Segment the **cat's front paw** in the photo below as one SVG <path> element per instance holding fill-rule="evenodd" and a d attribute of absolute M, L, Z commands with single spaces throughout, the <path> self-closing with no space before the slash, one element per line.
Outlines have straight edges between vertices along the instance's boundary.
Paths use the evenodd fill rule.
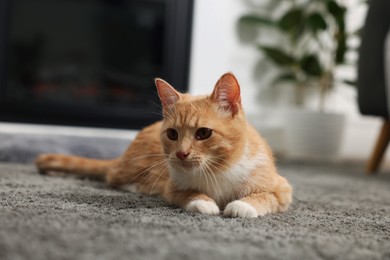
<path fill-rule="evenodd" d="M 238 200 L 237 200 L 228 204 L 223 212 L 224 216 L 229 217 L 254 218 L 259 216 L 256 210 L 253 206 L 246 202 Z"/>
<path fill-rule="evenodd" d="M 220 211 L 218 207 L 214 201 L 208 201 L 200 199 L 196 200 L 194 200 L 188 203 L 184 210 L 186 210 L 190 212 L 194 212 L 206 214 L 213 215 L 219 214 Z"/>

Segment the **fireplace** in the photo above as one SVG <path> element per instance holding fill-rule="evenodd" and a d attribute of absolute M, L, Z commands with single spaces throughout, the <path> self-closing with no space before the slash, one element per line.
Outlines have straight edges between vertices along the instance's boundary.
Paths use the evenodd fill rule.
<path fill-rule="evenodd" d="M 187 91 L 191 26 L 193 0 L 11 0 L 0 0 L 0 121 L 34 123 L 137 129 L 160 119 L 160 107 L 153 80 L 154 77 L 161 77 L 172 83 L 180 91 Z"/>

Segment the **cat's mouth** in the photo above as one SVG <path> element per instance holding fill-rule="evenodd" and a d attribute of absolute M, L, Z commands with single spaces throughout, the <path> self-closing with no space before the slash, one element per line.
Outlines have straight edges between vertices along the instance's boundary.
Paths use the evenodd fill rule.
<path fill-rule="evenodd" d="M 200 163 L 201 164 L 198 160 L 175 160 L 172 162 L 175 167 L 183 169 L 194 169 L 200 167 Z"/>

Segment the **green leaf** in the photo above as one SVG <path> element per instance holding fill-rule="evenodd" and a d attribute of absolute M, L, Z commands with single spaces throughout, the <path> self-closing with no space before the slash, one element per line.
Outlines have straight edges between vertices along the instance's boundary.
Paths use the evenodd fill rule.
<path fill-rule="evenodd" d="M 301 26 L 303 18 L 303 13 L 302 9 L 300 9 L 296 8 L 298 9 L 292 9 L 283 15 L 279 21 L 279 23 L 278 24 L 281 29 L 285 31 L 289 31 L 296 30 L 296 28 Z"/>
<path fill-rule="evenodd" d="M 335 18 L 340 16 L 344 14 L 346 10 L 345 9 L 345 8 L 341 6 L 336 2 L 338 1 L 332 0 L 328 0 L 327 3 L 327 8 L 331 15 L 335 17 Z"/>
<path fill-rule="evenodd" d="M 242 23 L 253 25 L 260 25 L 258 26 L 265 25 L 274 25 L 274 22 L 271 20 L 267 18 L 258 16 L 259 15 L 245 15 L 241 17 L 240 16 L 239 22 Z"/>
<path fill-rule="evenodd" d="M 321 14 L 319 13 L 312 13 L 308 18 L 308 24 L 312 31 L 315 32 L 322 30 L 326 30 L 327 28 L 327 24 L 325 20 Z"/>
<path fill-rule="evenodd" d="M 261 46 L 259 46 L 259 49 L 263 51 L 267 57 L 268 58 L 278 65 L 285 66 L 287 66 L 291 65 L 295 63 L 295 59 L 291 56 L 285 53 L 283 50 L 271 47 Z"/>
<path fill-rule="evenodd" d="M 338 27 L 335 37 L 337 44 L 335 59 L 336 64 L 340 64 L 344 62 L 345 52 L 346 54 L 347 48 L 347 39 L 345 27 L 345 22 L 346 8 L 342 6 L 341 6 L 334 0 L 328 0 L 327 2 L 327 6 L 328 10 L 335 20 Z"/>
<path fill-rule="evenodd" d="M 356 36 L 361 37 L 363 33 L 363 28 L 360 28 L 350 34 L 353 36 Z"/>
<path fill-rule="evenodd" d="M 342 6 L 339 5 L 336 1 L 332 0 L 328 0 L 327 3 L 327 8 L 329 12 L 333 17 L 338 25 L 340 31 L 345 31 L 345 20 L 346 8 Z"/>
<path fill-rule="evenodd" d="M 287 73 L 282 74 L 278 76 L 272 81 L 272 85 L 276 85 L 276 84 L 288 81 L 297 81 L 296 75 L 295 74 L 291 72 L 287 72 Z"/>
<path fill-rule="evenodd" d="M 279 29 L 283 31 L 288 32 L 292 40 L 295 41 L 304 33 L 306 25 L 305 26 L 304 18 L 304 14 L 302 9 L 295 8 L 290 10 L 282 16 L 277 25 L 278 25 Z"/>
<path fill-rule="evenodd" d="M 343 80 L 344 83 L 349 85 L 352 86 L 357 86 L 357 81 L 355 80 Z"/>
<path fill-rule="evenodd" d="M 344 63 L 345 58 L 345 54 L 347 50 L 347 41 L 345 33 L 339 33 L 339 34 L 337 37 L 337 42 L 338 42 L 336 50 L 336 55 L 335 60 L 336 64 L 340 64 Z"/>
<path fill-rule="evenodd" d="M 323 69 L 322 69 L 318 59 L 317 56 L 313 55 L 314 54 L 310 54 L 303 57 L 300 62 L 300 66 L 303 71 L 310 76 L 321 76 L 323 73 Z"/>

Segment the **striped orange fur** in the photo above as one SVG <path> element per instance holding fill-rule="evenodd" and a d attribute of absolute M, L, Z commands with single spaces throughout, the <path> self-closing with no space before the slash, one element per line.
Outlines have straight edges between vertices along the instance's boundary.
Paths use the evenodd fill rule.
<path fill-rule="evenodd" d="M 236 78 L 230 73 L 226 73 L 218 81 L 210 96 L 195 96 L 179 93 L 165 81 L 156 78 L 156 85 L 163 109 L 164 120 L 142 129 L 124 154 L 119 158 L 111 160 L 99 160 L 83 158 L 68 155 L 44 154 L 37 157 L 36 164 L 40 172 L 57 171 L 105 179 L 108 185 L 115 187 L 132 184 L 137 192 L 160 195 L 169 202 L 191 212 L 197 212 L 207 214 L 219 214 L 221 210 L 226 217 L 255 217 L 287 210 L 292 200 L 292 188 L 286 179 L 278 174 L 272 152 L 267 144 L 252 126 L 247 122 L 241 105 L 240 88 Z"/>

